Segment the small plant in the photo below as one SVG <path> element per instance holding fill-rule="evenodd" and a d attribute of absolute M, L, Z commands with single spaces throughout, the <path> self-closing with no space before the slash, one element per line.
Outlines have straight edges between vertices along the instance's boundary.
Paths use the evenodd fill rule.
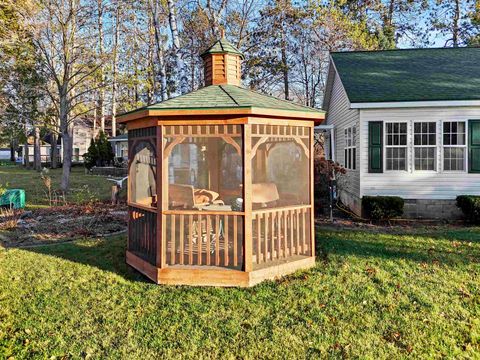
<path fill-rule="evenodd" d="M 21 210 L 10 209 L 0 208 L 0 230 L 9 231 L 15 230 L 17 226 L 21 216 L 22 212 Z"/>
<path fill-rule="evenodd" d="M 457 197 L 456 201 L 457 207 L 459 207 L 463 213 L 467 221 L 476 224 L 480 224 L 480 196 L 462 195 Z"/>
<path fill-rule="evenodd" d="M 49 174 L 49 169 L 47 168 L 42 168 L 41 174 L 41 178 L 46 189 L 47 199 L 49 201 L 49 205 L 52 206 L 53 199 L 52 192 L 52 184 L 51 177 L 47 174 Z"/>
<path fill-rule="evenodd" d="M 364 215 L 366 218 L 374 220 L 389 220 L 403 215 L 404 201 L 402 198 L 393 196 L 363 196 L 362 201 Z"/>
<path fill-rule="evenodd" d="M 0 196 L 4 195 L 7 190 L 8 186 L 9 186 L 7 182 L 5 185 L 4 185 L 0 183 Z"/>
<path fill-rule="evenodd" d="M 85 185 L 84 185 L 80 188 L 75 190 L 72 195 L 73 199 L 73 202 L 77 204 L 91 204 L 99 201 L 99 200 L 95 192 L 94 193 L 86 183 Z"/>

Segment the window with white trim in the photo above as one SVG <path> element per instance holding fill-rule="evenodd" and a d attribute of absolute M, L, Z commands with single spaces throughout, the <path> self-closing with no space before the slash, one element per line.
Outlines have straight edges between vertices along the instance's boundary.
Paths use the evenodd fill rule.
<path fill-rule="evenodd" d="M 414 122 L 414 169 L 417 171 L 436 171 L 436 122 Z"/>
<path fill-rule="evenodd" d="M 345 168 L 352 170 L 356 170 L 356 127 L 354 126 L 345 129 L 345 137 L 344 160 L 344 164 Z"/>
<path fill-rule="evenodd" d="M 465 121 L 448 121 L 443 123 L 443 171 L 466 171 L 466 125 Z"/>
<path fill-rule="evenodd" d="M 385 128 L 385 134 L 386 140 L 385 144 L 386 152 L 386 170 L 391 171 L 407 171 L 407 122 L 387 122 Z"/>

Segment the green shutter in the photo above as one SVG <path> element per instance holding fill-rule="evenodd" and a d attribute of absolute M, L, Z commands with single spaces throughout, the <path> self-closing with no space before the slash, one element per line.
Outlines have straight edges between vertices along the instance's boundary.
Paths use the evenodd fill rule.
<path fill-rule="evenodd" d="M 480 120 L 470 120 L 469 123 L 469 173 L 480 173 Z"/>
<path fill-rule="evenodd" d="M 383 122 L 369 122 L 369 150 L 368 148 L 369 156 L 369 173 L 383 173 Z"/>

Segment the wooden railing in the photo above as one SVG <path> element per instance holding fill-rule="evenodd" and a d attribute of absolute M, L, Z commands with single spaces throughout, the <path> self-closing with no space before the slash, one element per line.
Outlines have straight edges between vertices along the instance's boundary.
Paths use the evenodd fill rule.
<path fill-rule="evenodd" d="M 156 213 L 154 208 L 150 210 L 129 206 L 129 222 L 128 250 L 137 256 L 149 262 L 150 264 L 155 265 L 156 263 L 157 248 L 156 243 Z"/>
<path fill-rule="evenodd" d="M 225 267 L 239 269 L 243 268 L 243 244 L 244 238 L 243 234 L 244 222 L 243 212 L 229 212 L 169 211 L 164 215 L 166 219 L 165 236 L 167 240 L 166 261 L 168 265 L 201 265 Z"/>
<path fill-rule="evenodd" d="M 253 263 L 258 264 L 283 259 L 287 259 L 294 256 L 309 256 L 311 253 L 311 245 L 310 236 L 311 228 L 310 224 L 311 220 L 311 206 L 308 205 L 304 206 L 296 206 L 256 210 L 253 213 L 253 226 L 252 230 L 253 238 Z"/>

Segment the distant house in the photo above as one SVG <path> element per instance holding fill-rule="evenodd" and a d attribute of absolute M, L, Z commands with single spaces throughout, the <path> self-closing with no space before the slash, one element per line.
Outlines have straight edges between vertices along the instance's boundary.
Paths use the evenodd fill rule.
<path fill-rule="evenodd" d="M 360 215 L 362 197 L 380 195 L 399 196 L 405 199 L 405 214 L 412 217 L 441 218 L 451 218 L 460 215 L 454 203 L 456 196 L 462 194 L 480 195 L 480 48 L 455 48 L 451 49 L 422 49 L 332 53 L 323 108 L 327 111 L 326 124 L 333 125 L 335 137 L 333 155 L 348 171 L 345 183 L 340 192 L 341 201 Z"/>
<path fill-rule="evenodd" d="M 97 136 L 100 130 L 100 122 L 98 118 L 95 127 L 93 118 L 89 117 L 84 117 L 77 120 L 74 125 L 73 132 L 73 163 L 82 163 L 84 160 L 83 156 L 87 152 L 93 138 Z M 51 160 L 51 146 L 52 138 L 51 134 L 47 134 L 41 139 L 40 154 L 42 163 L 49 163 Z M 122 157 L 126 159 L 128 157 L 126 136 L 120 135 L 117 140 L 112 140 L 112 145 L 118 146 L 118 157 Z M 34 144 L 33 131 L 28 140 L 29 148 L 29 159 L 33 164 L 34 158 Z M 105 132 L 107 136 L 111 136 L 111 116 L 105 116 Z M 63 152 L 62 154 L 63 143 L 60 135 L 57 139 L 57 144 L 59 157 L 58 161 L 62 162 Z M 20 145 L 17 152 L 17 160 L 23 163 L 23 158 L 25 150 L 23 145 Z M 122 137 L 124 137 L 125 141 L 121 141 Z M 8 155 L 8 159 L 10 159 L 10 155 Z M 114 147 L 114 151 L 117 153 Z"/>
<path fill-rule="evenodd" d="M 116 158 L 122 158 L 123 160 L 127 160 L 128 158 L 128 134 L 124 134 L 111 138 L 108 140 L 111 144 Z"/>

